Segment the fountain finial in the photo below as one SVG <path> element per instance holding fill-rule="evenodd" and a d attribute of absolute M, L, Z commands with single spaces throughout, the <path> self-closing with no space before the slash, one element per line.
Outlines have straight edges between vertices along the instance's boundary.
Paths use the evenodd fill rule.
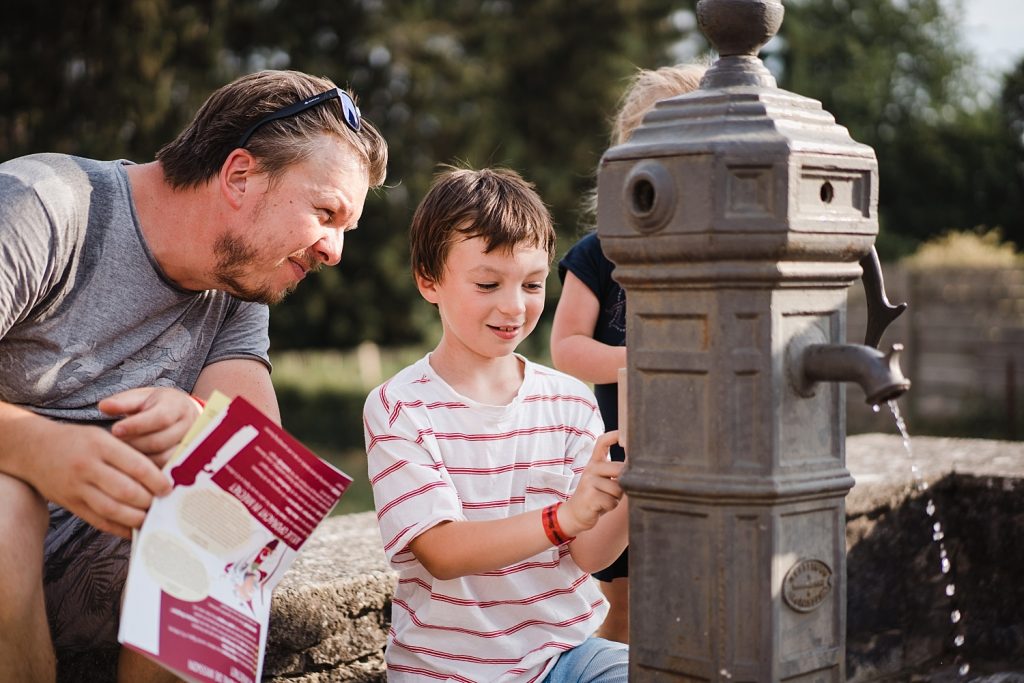
<path fill-rule="evenodd" d="M 780 0 L 699 0 L 696 9 L 698 23 L 702 31 L 721 58 L 707 73 L 702 81 L 702 87 L 707 88 L 749 85 L 765 87 L 776 87 L 775 79 L 757 57 L 758 51 L 779 31 L 785 9 Z"/>

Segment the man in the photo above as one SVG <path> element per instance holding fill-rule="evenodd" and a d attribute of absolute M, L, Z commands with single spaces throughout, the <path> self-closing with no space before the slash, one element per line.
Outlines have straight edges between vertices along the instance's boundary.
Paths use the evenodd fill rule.
<path fill-rule="evenodd" d="M 266 71 L 243 77 L 213 93 L 187 128 L 150 163 L 102 162 L 54 154 L 30 155 L 0 165 L 0 681 L 51 681 L 55 678 L 54 648 L 71 652 L 115 645 L 120 596 L 126 572 L 130 529 L 140 525 L 153 497 L 167 492 L 169 484 L 158 467 L 194 416 L 181 411 L 183 391 L 203 399 L 214 390 L 243 396 L 276 420 L 279 414 L 269 374 L 266 304 L 280 301 L 311 269 L 339 263 L 346 231 L 356 227 L 368 189 L 383 183 L 388 150 L 379 133 L 361 117 L 350 95 L 326 79 L 285 71 Z M 119 658 L 120 681 L 160 680 L 164 673 L 127 649 Z"/>

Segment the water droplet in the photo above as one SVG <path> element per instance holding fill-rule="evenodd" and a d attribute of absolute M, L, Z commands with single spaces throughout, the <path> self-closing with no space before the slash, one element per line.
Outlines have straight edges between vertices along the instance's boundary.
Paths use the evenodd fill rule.
<path fill-rule="evenodd" d="M 921 490 L 928 490 L 929 486 L 930 485 L 926 482 L 922 482 L 921 485 Z"/>
<path fill-rule="evenodd" d="M 967 663 L 963 663 L 959 668 L 957 673 L 961 676 L 965 676 L 970 670 L 970 665 Z"/>
<path fill-rule="evenodd" d="M 912 464 L 911 467 L 911 472 L 915 475 L 919 475 L 920 471 L 920 470 L 917 464 Z"/>
<path fill-rule="evenodd" d="M 940 532 L 935 532 L 932 536 L 932 540 L 937 542 L 943 540 L 944 538 L 944 533 Z"/>
<path fill-rule="evenodd" d="M 946 550 L 944 546 L 940 546 L 940 558 L 945 559 L 948 557 L 947 551 Z"/>
<path fill-rule="evenodd" d="M 933 531 L 938 532 L 942 531 L 941 530 L 941 523 L 936 521 L 933 525 Z"/>
<path fill-rule="evenodd" d="M 965 639 L 964 635 L 958 634 L 954 639 L 954 644 L 957 648 L 963 646 Z"/>
<path fill-rule="evenodd" d="M 727 669 L 723 668 L 719 672 L 721 676 L 727 679 L 731 679 L 732 675 Z"/>
<path fill-rule="evenodd" d="M 945 574 L 949 573 L 950 569 L 950 561 L 946 558 L 942 558 L 941 563 L 941 573 Z"/>
<path fill-rule="evenodd" d="M 946 586 L 945 591 L 946 595 L 951 597 L 955 594 L 956 590 L 955 585 L 951 583 Z"/>
<path fill-rule="evenodd" d="M 959 622 L 962 616 L 960 610 L 953 610 L 950 615 L 951 623 L 955 624 Z"/>
<path fill-rule="evenodd" d="M 873 406 L 872 404 L 872 411 L 876 413 L 877 413 L 880 411 L 880 407 L 878 404 L 874 404 Z"/>
<path fill-rule="evenodd" d="M 936 509 L 933 501 L 929 500 L 926 507 L 926 512 L 928 516 L 934 516 L 935 511 Z"/>

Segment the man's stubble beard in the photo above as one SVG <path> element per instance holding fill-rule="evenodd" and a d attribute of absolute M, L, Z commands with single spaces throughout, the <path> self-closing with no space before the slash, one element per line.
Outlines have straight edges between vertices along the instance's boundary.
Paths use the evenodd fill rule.
<path fill-rule="evenodd" d="M 281 291 L 275 292 L 271 286 L 265 283 L 253 286 L 244 284 L 241 279 L 245 274 L 246 269 L 258 260 L 259 254 L 255 248 L 245 243 L 241 238 L 223 233 L 215 240 L 214 251 L 216 262 L 215 279 L 221 289 L 244 301 L 264 303 L 270 305 L 278 303 L 294 290 L 297 283 Z"/>

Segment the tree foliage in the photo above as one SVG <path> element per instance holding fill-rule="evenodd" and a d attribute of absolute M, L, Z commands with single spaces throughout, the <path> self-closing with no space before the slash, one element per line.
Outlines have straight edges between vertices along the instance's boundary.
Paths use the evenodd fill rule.
<path fill-rule="evenodd" d="M 351 346 L 366 338 L 392 344 L 419 341 L 434 313 L 420 302 L 408 272 L 406 231 L 413 208 L 441 163 L 511 166 L 535 183 L 550 207 L 563 236 L 562 249 L 575 236 L 578 199 L 593 182 L 593 170 L 607 143 L 607 122 L 625 80 L 636 67 L 667 64 L 669 47 L 681 34 L 670 20 L 675 3 L 664 0 L 529 0 L 233 0 L 108 0 L 96 3 L 33 3 L 17 0 L 0 39 L 0 159 L 36 151 L 60 151 L 102 158 L 125 157 L 145 161 L 181 128 L 210 91 L 233 77 L 261 68 L 290 68 L 326 75 L 356 91 L 364 115 L 379 127 L 391 145 L 387 187 L 369 198 L 359 230 L 350 234 L 342 265 L 309 280 L 271 316 L 274 346 Z"/>
<path fill-rule="evenodd" d="M 95 157 L 147 160 L 178 131 L 212 90 L 232 78 L 261 68 L 291 68 L 328 76 L 355 89 L 364 115 L 383 131 L 392 151 L 387 186 L 369 197 L 360 229 L 348 235 L 342 266 L 309 279 L 271 315 L 274 347 L 349 347 L 365 339 L 391 344 L 421 341 L 437 317 L 418 297 L 408 272 L 407 228 L 412 211 L 441 164 L 510 166 L 535 183 L 550 206 L 560 233 L 560 254 L 578 237 L 580 197 L 592 186 L 595 166 L 607 144 L 608 120 L 633 69 L 671 64 L 680 44 L 700 44 L 695 26 L 680 20 L 695 0 L 231 0 L 100 0 L 93 2 L 11 0 L 0 37 L 0 160 L 36 151 L 59 151 Z M 958 41 L 959 14 L 950 0 L 786 0 L 780 86 L 819 100 L 860 141 L 875 147 L 880 166 L 883 251 L 901 239 L 911 243 L 950 229 L 1000 226 L 1008 237 L 1024 244 L 1024 62 L 1006 77 L 1001 95 L 986 101 L 972 86 L 970 56 Z"/>
<path fill-rule="evenodd" d="M 783 87 L 819 100 L 857 140 L 874 147 L 879 163 L 880 189 L 881 252 L 890 256 L 930 236 L 951 229 L 970 229 L 976 226 L 1001 227 L 1008 238 L 1024 245 L 1024 218 L 1019 173 L 1015 184 L 1007 144 L 1006 117 L 977 89 L 977 67 L 960 39 L 959 28 L 963 24 L 959 5 L 949 0 L 798 0 L 787 4 L 782 33 L 785 41 Z"/>

